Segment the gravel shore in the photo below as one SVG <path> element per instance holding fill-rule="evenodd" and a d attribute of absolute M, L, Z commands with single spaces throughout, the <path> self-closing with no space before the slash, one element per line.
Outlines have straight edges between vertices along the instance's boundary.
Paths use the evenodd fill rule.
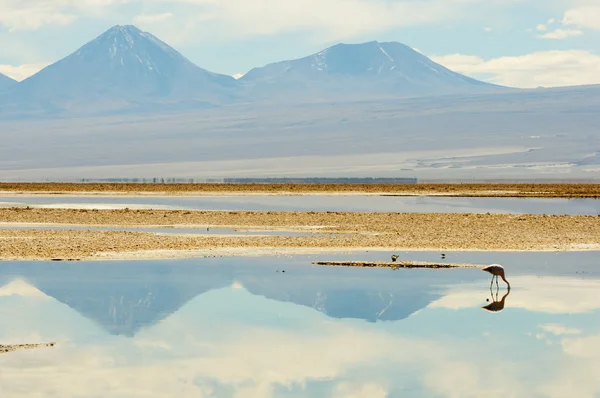
<path fill-rule="evenodd" d="M 307 231 L 337 234 L 329 236 L 243 236 L 201 235 L 201 230 L 189 230 L 199 235 L 163 235 L 139 232 L 85 230 L 26 230 L 8 229 L 0 230 L 0 260 L 69 260 L 148 258 L 170 258 L 262 254 L 282 254 L 360 250 L 486 250 L 507 251 L 600 250 L 600 216 L 570 216 L 467 214 L 346 213 L 338 212 L 238 212 L 204 211 L 32 209 L 20 208 L 0 209 L 0 222 L 12 223 L 134 227 L 172 226 L 196 228 L 223 227 Z"/>

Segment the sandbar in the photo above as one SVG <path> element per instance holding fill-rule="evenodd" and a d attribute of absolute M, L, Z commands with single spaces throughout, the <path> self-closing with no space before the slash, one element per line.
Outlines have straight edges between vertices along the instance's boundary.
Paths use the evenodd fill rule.
<path fill-rule="evenodd" d="M 45 343 L 41 344 L 30 344 L 8 345 L 0 345 L 0 354 L 5 353 L 13 352 L 23 350 L 28 350 L 40 348 L 54 347 L 56 343 Z"/>
<path fill-rule="evenodd" d="M 162 234 L 126 231 L 50 229 L 0 229 L 0 260 L 98 260 L 213 257 L 220 256 L 317 253 L 367 250 L 416 251 L 581 251 L 600 250 L 600 216 L 481 214 L 307 212 L 177 211 L 153 210 L 85 210 L 7 208 L 0 210 L 0 223 L 18 223 L 52 225 L 76 225 L 122 227 L 188 227 L 193 234 Z M 203 235 L 202 230 L 208 227 L 244 228 L 256 230 L 319 231 L 319 236 Z"/>

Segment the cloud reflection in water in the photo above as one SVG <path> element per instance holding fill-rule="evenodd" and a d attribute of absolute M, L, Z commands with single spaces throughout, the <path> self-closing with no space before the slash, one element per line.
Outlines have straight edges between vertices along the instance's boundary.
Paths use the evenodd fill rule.
<path fill-rule="evenodd" d="M 600 368 L 600 322 L 597 315 L 600 304 L 596 299 L 600 281 L 567 277 L 514 276 L 511 281 L 514 285 L 503 311 L 494 316 L 480 309 L 488 288 L 487 277 L 460 283 L 434 279 L 427 285 L 417 283 L 404 285 L 407 300 L 420 294 L 432 299 L 420 309 L 412 308 L 410 316 L 388 321 L 361 319 L 352 315 L 365 313 L 358 300 L 346 301 L 353 290 L 365 289 L 369 281 L 354 280 L 344 287 L 346 294 L 335 294 L 321 289 L 307 296 L 293 287 L 303 278 L 282 280 L 277 290 L 266 292 L 267 286 L 243 273 L 236 276 L 229 285 L 207 290 L 192 298 L 185 296 L 181 307 L 130 334 L 115 334 L 82 315 L 101 310 L 97 305 L 79 312 L 20 279 L 9 282 L 0 288 L 0 316 L 12 321 L 0 324 L 0 339 L 7 340 L 20 336 L 63 340 L 56 349 L 14 353 L 0 357 L 0 386 L 3 397 L 146 397 L 355 397 L 438 396 L 447 397 L 566 396 L 591 397 L 600 392 L 600 382 L 595 381 Z M 322 299 L 312 308 L 308 298 L 317 295 L 336 301 L 334 306 L 344 317 L 334 317 L 322 309 Z M 367 279 L 376 274 L 383 287 L 390 273 L 360 273 Z M 393 273 L 393 278 L 412 278 L 419 273 Z M 340 274 L 338 284 L 343 285 L 352 274 Z M 383 304 L 396 297 L 389 287 Z M 375 293 L 370 289 L 368 294 L 355 297 L 373 297 Z M 489 379 L 490 363 L 495 377 Z"/>

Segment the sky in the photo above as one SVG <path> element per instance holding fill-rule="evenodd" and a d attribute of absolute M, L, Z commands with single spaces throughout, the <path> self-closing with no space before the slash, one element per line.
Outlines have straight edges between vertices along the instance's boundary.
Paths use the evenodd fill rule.
<path fill-rule="evenodd" d="M 593 0 L 0 0 L 0 72 L 20 81 L 44 67 L 70 54 L 114 25 L 132 24 L 155 35 L 175 48 L 197 65 L 215 72 L 238 76 L 253 68 L 274 62 L 306 56 L 338 43 L 358 43 L 370 41 L 397 41 L 408 45 L 455 71 L 493 83 L 516 87 L 561 86 L 600 83 L 600 1 Z"/>

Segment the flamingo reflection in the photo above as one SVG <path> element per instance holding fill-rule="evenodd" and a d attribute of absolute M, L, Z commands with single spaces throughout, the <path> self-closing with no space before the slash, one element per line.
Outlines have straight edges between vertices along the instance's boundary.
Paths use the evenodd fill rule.
<path fill-rule="evenodd" d="M 498 291 L 496 291 L 495 299 L 494 296 L 493 292 L 492 294 L 492 300 L 493 302 L 487 305 L 482 307 L 482 309 L 492 312 L 499 312 L 503 310 L 505 305 L 505 300 L 510 293 L 510 289 L 508 289 L 506 293 L 504 295 L 501 300 L 498 301 Z"/>

